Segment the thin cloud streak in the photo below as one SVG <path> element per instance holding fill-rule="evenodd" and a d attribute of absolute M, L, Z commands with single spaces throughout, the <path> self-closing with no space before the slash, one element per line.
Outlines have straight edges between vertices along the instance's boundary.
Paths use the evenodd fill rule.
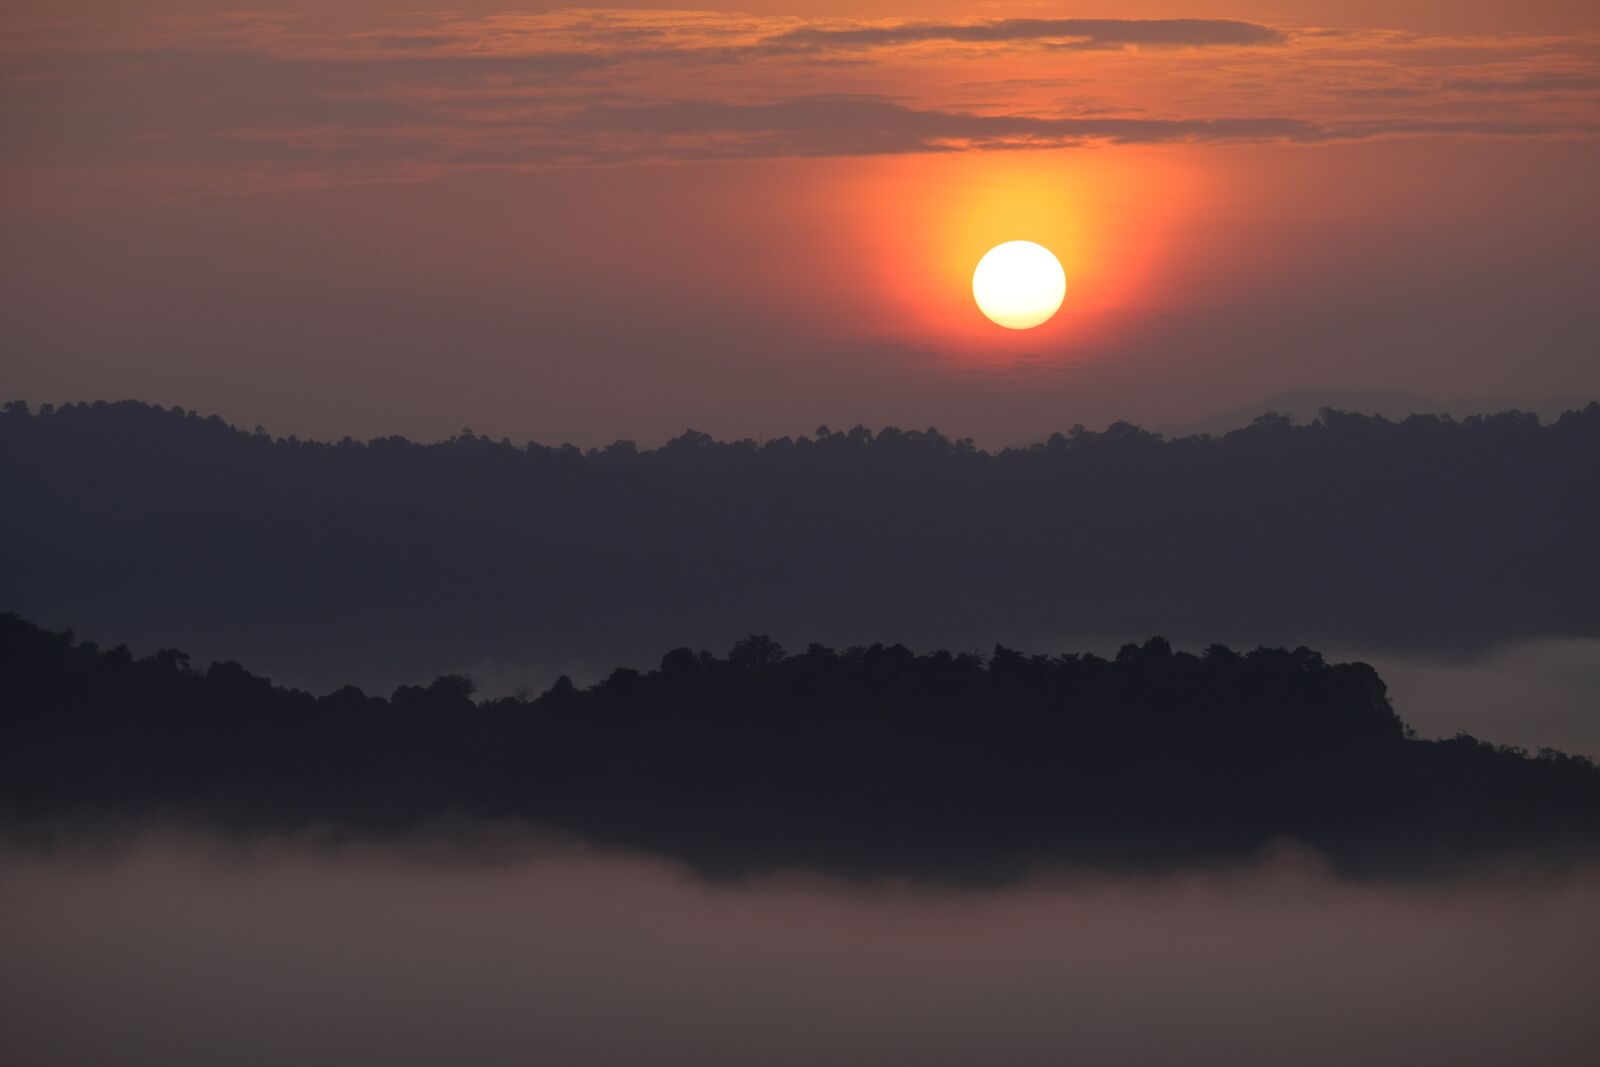
<path fill-rule="evenodd" d="M 586 110 L 567 124 L 570 128 L 674 137 L 727 134 L 755 136 L 754 147 L 804 154 L 840 155 L 878 152 L 931 151 L 993 147 L 1056 147 L 1093 142 L 1120 144 L 1223 143 L 1276 141 L 1319 142 L 1401 135 L 1526 136 L 1549 128 L 1507 121 L 1408 121 L 1320 124 L 1284 117 L 1248 117 L 1191 119 L 1103 118 L 1045 118 L 912 109 L 886 99 L 863 96 L 813 96 L 760 104 L 732 104 L 718 101 L 690 100 L 631 107 L 598 107 Z M 1573 127 L 1573 132 L 1596 133 L 1600 124 Z"/>
<path fill-rule="evenodd" d="M 1040 41 L 1073 41 L 1075 47 L 1120 47 L 1130 45 L 1186 47 L 1261 45 L 1281 43 L 1287 37 L 1282 31 L 1254 23 L 1225 19 L 1034 19 L 1015 18 L 981 22 L 945 23 L 906 23 L 843 28 L 806 27 L 778 35 L 772 41 L 817 47 L 894 45 L 935 41 L 982 43 Z"/>

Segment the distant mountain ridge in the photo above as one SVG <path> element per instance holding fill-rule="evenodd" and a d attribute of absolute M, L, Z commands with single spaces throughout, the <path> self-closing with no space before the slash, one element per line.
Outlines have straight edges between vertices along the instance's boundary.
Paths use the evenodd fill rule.
<path fill-rule="evenodd" d="M 483 661 L 546 664 L 545 675 L 644 660 L 669 641 L 721 646 L 745 632 L 850 645 L 889 631 L 922 648 L 1119 641 L 1158 630 L 1184 641 L 1281 642 L 1460 653 L 1527 637 L 1600 635 L 1600 403 L 1547 422 L 1519 412 L 1457 420 L 1417 415 L 1400 422 L 1333 412 L 1305 426 L 1270 417 L 1219 438 L 1164 439 L 1124 423 L 992 453 L 935 432 L 855 429 L 792 439 L 724 442 L 690 431 L 657 449 L 521 446 L 469 435 L 426 446 L 398 438 L 320 443 L 241 432 L 216 419 L 123 402 L 0 412 L 0 584 L 8 607 L 49 624 L 149 648 L 181 644 L 210 659 L 247 659 L 291 684 L 320 686 L 344 679 L 388 686 L 417 670 L 458 671 Z"/>
<path fill-rule="evenodd" d="M 1518 405 L 1502 397 L 1470 397 L 1442 400 L 1403 390 L 1373 390 L 1326 388 L 1303 388 L 1279 392 L 1260 400 L 1202 417 L 1172 422 L 1158 427 L 1165 436 L 1174 437 L 1202 434 L 1219 436 L 1245 427 L 1258 418 L 1273 414 L 1287 416 L 1302 424 L 1314 422 L 1323 409 L 1401 421 L 1413 415 L 1452 415 L 1459 418 L 1518 409 Z M 1531 408 L 1524 406 L 1521 410 L 1539 413 L 1565 410 L 1566 406 L 1556 403 L 1542 403 Z"/>

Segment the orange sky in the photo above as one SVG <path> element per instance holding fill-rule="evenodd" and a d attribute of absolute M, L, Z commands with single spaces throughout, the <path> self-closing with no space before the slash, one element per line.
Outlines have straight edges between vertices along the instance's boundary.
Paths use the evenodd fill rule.
<path fill-rule="evenodd" d="M 0 25 L 0 370 L 12 393 L 40 401 L 125 395 L 207 409 L 284 432 L 442 434 L 466 424 L 519 438 L 656 439 L 691 424 L 719 433 L 803 433 L 820 421 L 919 424 L 1004 442 L 1118 417 L 1173 424 L 1285 389 L 1407 390 L 1431 397 L 1552 406 L 1600 393 L 1600 316 L 1588 295 L 1596 270 L 1600 24 L 1583 3 L 1435 4 L 742 5 L 747 13 L 626 8 L 522 12 L 474 1 L 454 15 L 392 14 L 384 4 L 199 3 L 71 3 L 10 6 Z M 1021 237 L 1053 247 L 1068 270 L 1068 302 L 1050 324 L 1017 334 L 993 328 L 971 305 L 970 270 L 988 246 Z"/>

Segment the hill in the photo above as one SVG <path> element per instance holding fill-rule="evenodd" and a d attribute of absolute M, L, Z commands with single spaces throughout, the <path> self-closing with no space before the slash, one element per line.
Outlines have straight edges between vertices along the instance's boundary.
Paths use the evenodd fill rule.
<path fill-rule="evenodd" d="M 622 442 L 598 451 L 494 441 L 468 434 L 431 446 L 395 438 L 321 443 L 242 432 L 212 418 L 125 402 L 31 411 L 14 403 L 0 415 L 0 584 L 8 607 L 40 622 L 148 650 L 174 644 L 211 659 L 244 659 L 290 683 L 324 687 L 351 680 L 388 689 L 409 676 L 511 662 L 541 686 L 563 671 L 593 677 L 616 663 L 641 663 L 673 641 L 720 647 L 751 631 L 847 646 L 890 633 L 920 647 L 1090 644 L 1104 649 L 1158 630 L 1181 642 L 1283 643 L 1462 654 L 1514 639 L 1600 635 L 1600 403 L 1548 423 L 1516 413 L 1454 421 L 1425 415 L 1396 422 L 1329 411 L 1308 426 L 1269 417 L 1221 437 L 1162 438 L 1129 425 L 1060 434 L 1034 447 L 991 453 L 933 431 L 857 430 L 723 444 L 691 431 L 653 451 Z"/>
<path fill-rule="evenodd" d="M 0 615 L 0 819 L 14 831 L 109 820 L 180 820 L 250 833 L 325 828 L 358 835 L 401 836 L 443 819 L 552 829 L 587 840 L 672 855 L 716 875 L 799 867 L 839 874 L 995 881 L 1043 868 L 1167 869 L 1244 861 L 1285 837 L 1319 849 L 1346 875 L 1443 874 L 1504 860 L 1563 864 L 1600 859 L 1600 773 L 1590 761 L 1545 751 L 1537 758 L 1463 737 L 1437 743 L 1411 738 L 1369 666 L 1328 663 L 1309 649 L 1177 653 L 1158 637 L 1115 656 L 1028 656 L 998 647 L 991 656 L 915 654 L 897 644 L 788 654 L 765 637 L 743 639 L 724 657 L 677 648 L 649 672 L 622 670 L 581 691 L 563 679 L 542 695 L 475 702 L 470 681 L 451 675 L 377 699 L 350 687 L 319 697 L 275 686 L 230 662 L 197 671 L 175 650 L 140 660 Z"/>

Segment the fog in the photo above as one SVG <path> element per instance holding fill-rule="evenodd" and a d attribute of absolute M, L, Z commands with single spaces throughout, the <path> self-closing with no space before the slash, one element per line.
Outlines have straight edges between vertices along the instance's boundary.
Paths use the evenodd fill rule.
<path fill-rule="evenodd" d="M 1570 638 L 1515 642 L 1494 648 L 1482 656 L 1452 660 L 1402 656 L 1369 650 L 1331 654 L 1331 658 L 1362 660 L 1374 666 L 1387 683 L 1393 705 L 1423 737 L 1449 737 L 1462 730 L 1479 737 L 1532 750 L 1547 746 L 1600 759 L 1600 638 Z"/>
<path fill-rule="evenodd" d="M 1288 847 L 1249 870 L 1164 880 L 1045 880 L 1009 891 L 963 892 L 898 885 L 845 885 L 800 876 L 715 884 L 642 858 L 525 845 L 339 846 L 288 841 L 244 845 L 179 834 L 141 834 L 111 846 L 8 849 L 0 870 L 0 1060 L 33 1064 L 525 1064 L 1114 1064 L 1585 1063 L 1600 1035 L 1591 996 L 1600 978 L 1600 878 L 1532 879 L 1501 873 L 1470 883 L 1407 887 L 1333 882 L 1312 859 Z"/>

